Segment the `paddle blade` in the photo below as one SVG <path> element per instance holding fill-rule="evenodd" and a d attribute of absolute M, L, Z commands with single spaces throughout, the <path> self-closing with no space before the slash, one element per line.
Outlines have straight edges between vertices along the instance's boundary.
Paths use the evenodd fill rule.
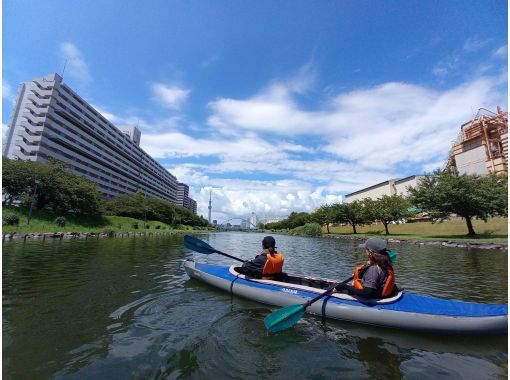
<path fill-rule="evenodd" d="M 189 249 L 200 253 L 209 254 L 216 252 L 216 250 L 205 242 L 197 238 L 188 235 L 184 235 L 184 246 Z"/>
<path fill-rule="evenodd" d="M 266 327 L 269 332 L 274 333 L 291 327 L 301 319 L 305 313 L 305 309 L 304 305 L 292 305 L 278 310 L 265 317 L 264 322 Z"/>

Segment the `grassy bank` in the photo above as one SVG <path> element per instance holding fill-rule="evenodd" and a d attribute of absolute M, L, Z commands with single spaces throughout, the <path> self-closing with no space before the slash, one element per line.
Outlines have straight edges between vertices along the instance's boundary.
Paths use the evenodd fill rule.
<path fill-rule="evenodd" d="M 507 243 L 508 237 L 508 218 L 492 218 L 486 223 L 481 220 L 473 220 L 473 226 L 477 235 L 473 237 L 467 236 L 467 230 L 465 220 L 450 220 L 439 223 L 424 222 L 389 225 L 389 229 L 390 235 L 386 236 L 383 225 L 369 225 L 356 227 L 358 234 L 354 235 L 351 225 L 330 227 L 330 233 L 351 236 L 375 236 L 388 237 L 401 240 L 403 239 L 412 240 L 440 240 L 445 239 L 454 241 L 488 243 Z M 326 228 L 323 228 L 323 233 L 327 233 Z"/>
<path fill-rule="evenodd" d="M 110 216 L 85 217 L 67 216 L 65 226 L 59 226 L 54 223 L 56 216 L 34 209 L 30 222 L 28 226 L 28 210 L 23 208 L 2 207 L 2 216 L 15 215 L 19 217 L 19 224 L 11 226 L 3 224 L 2 229 L 2 233 L 34 233 L 57 232 L 92 232 L 97 233 L 114 231 L 115 232 L 129 232 L 158 231 L 162 232 L 172 230 L 191 230 L 195 228 L 181 225 L 172 226 L 159 221 L 144 221 L 128 217 Z M 138 228 L 134 228 L 137 224 Z"/>

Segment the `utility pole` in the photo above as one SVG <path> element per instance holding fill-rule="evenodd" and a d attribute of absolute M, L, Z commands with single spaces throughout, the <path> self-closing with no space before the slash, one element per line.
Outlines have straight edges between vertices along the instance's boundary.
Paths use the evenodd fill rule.
<path fill-rule="evenodd" d="M 212 202 L 212 191 L 210 191 L 210 196 L 208 208 L 208 221 L 210 225 L 211 223 L 211 218 Z"/>

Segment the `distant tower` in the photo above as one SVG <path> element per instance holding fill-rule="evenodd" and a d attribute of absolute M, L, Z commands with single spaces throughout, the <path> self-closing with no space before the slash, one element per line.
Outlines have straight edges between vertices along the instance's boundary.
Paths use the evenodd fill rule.
<path fill-rule="evenodd" d="M 211 215 L 212 205 L 211 203 L 212 191 L 210 191 L 210 196 L 208 210 L 209 210 L 208 215 L 208 221 L 210 225 L 211 223 Z"/>

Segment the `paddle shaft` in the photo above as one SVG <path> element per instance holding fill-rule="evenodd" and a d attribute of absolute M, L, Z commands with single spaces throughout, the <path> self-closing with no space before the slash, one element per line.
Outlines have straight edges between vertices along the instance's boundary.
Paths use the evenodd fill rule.
<path fill-rule="evenodd" d="M 304 310 L 312 304 L 330 293 L 338 286 L 346 283 L 353 279 L 353 276 L 351 276 L 351 277 L 339 283 L 334 284 L 334 285 L 329 288 L 323 293 L 321 294 L 309 301 L 302 305 L 304 306 L 303 310 Z"/>
<path fill-rule="evenodd" d="M 214 250 L 214 252 L 215 252 L 222 255 L 239 261 L 244 263 L 248 260 L 244 260 L 228 254 L 217 250 Z"/>

